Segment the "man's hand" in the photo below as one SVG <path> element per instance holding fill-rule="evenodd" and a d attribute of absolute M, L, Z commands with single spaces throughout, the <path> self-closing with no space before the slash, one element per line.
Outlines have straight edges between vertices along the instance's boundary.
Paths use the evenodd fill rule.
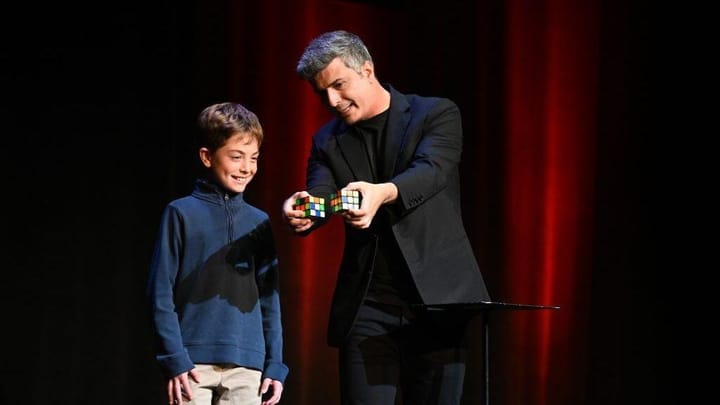
<path fill-rule="evenodd" d="M 282 218 L 292 231 L 296 233 L 300 233 L 307 230 L 313 226 L 313 219 L 306 217 L 302 210 L 296 210 L 292 207 L 297 199 L 309 196 L 309 194 L 305 191 L 298 191 L 283 202 L 282 214 Z"/>
<path fill-rule="evenodd" d="M 356 190 L 360 192 L 362 197 L 361 205 L 359 209 L 349 209 L 342 214 L 346 222 L 352 226 L 359 229 L 366 229 L 371 225 L 372 221 L 378 210 L 382 205 L 396 201 L 398 192 L 397 188 L 392 182 L 376 184 L 361 181 L 348 183 L 343 190 Z"/>

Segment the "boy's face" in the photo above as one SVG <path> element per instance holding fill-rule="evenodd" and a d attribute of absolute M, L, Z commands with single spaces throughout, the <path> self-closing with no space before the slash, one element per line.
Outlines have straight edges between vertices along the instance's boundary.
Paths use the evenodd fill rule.
<path fill-rule="evenodd" d="M 245 133 L 236 133 L 228 139 L 224 145 L 212 153 L 206 148 L 200 148 L 200 157 L 204 166 L 210 169 L 211 174 L 218 183 L 228 190 L 234 192 L 239 193 L 243 192 L 254 176 L 257 171 L 257 166 L 259 155 L 259 147 L 256 139 L 249 134 Z"/>

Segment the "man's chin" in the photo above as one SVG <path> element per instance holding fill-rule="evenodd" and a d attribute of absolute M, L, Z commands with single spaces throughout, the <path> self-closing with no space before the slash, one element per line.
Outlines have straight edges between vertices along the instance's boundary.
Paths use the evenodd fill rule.
<path fill-rule="evenodd" d="M 358 122 L 358 120 L 355 116 L 351 115 L 347 115 L 349 116 L 340 116 L 341 119 L 348 125 L 352 125 Z"/>

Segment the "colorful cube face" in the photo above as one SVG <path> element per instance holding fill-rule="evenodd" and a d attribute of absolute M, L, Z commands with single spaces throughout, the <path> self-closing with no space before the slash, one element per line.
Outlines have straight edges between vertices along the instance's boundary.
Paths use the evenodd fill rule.
<path fill-rule="evenodd" d="M 330 211 L 334 214 L 343 212 L 349 209 L 359 209 L 361 204 L 361 195 L 359 191 L 355 190 L 343 190 L 333 193 L 330 197 Z"/>
<path fill-rule="evenodd" d="M 300 198 L 296 199 L 295 203 L 293 206 L 294 209 L 304 211 L 304 217 L 323 218 L 326 216 L 325 205 L 325 199 L 320 197 L 306 196 L 308 197 Z"/>

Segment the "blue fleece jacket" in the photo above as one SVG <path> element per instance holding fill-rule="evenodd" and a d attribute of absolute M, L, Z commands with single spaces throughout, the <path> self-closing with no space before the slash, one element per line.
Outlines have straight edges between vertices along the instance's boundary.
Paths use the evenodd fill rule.
<path fill-rule="evenodd" d="M 268 214 L 244 202 L 242 194 L 230 194 L 220 187 L 205 180 L 198 180 L 191 195 L 172 201 L 163 212 L 153 255 L 147 293 L 150 301 L 154 327 L 159 346 L 156 358 L 167 376 L 172 377 L 192 369 L 195 364 L 233 364 L 262 371 L 264 377 L 284 382 L 289 370 L 283 362 L 283 343 L 279 295 L 278 262 Z"/>

